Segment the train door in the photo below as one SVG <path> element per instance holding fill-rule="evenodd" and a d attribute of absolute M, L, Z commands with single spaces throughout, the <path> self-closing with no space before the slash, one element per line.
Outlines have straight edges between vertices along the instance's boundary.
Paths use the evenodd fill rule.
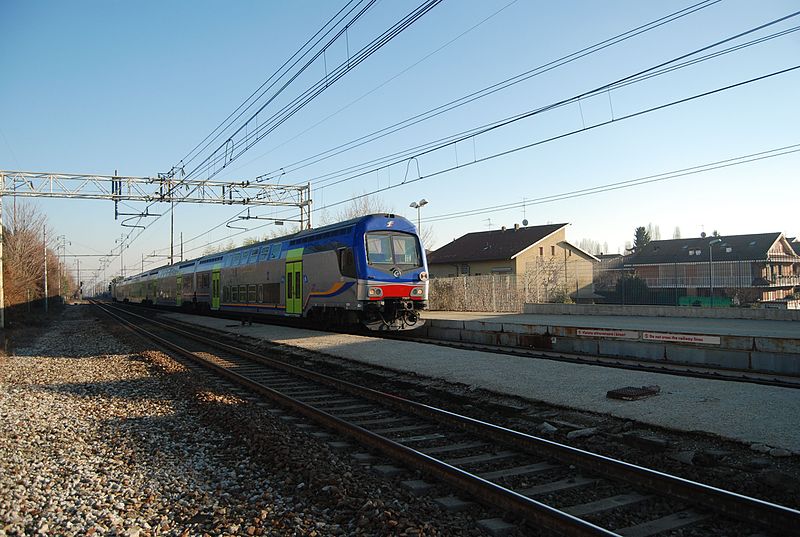
<path fill-rule="evenodd" d="M 178 275 L 176 279 L 176 305 L 181 308 L 182 305 L 182 275 Z"/>
<path fill-rule="evenodd" d="M 211 276 L 211 310 L 219 310 L 220 306 L 220 269 L 213 269 Z"/>
<path fill-rule="evenodd" d="M 302 314 L 302 261 L 286 262 L 286 314 Z"/>

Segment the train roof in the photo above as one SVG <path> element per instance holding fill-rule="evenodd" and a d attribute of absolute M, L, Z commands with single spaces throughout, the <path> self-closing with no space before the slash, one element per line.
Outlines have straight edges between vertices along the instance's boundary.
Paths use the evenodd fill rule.
<path fill-rule="evenodd" d="M 304 230 L 274 238 L 256 242 L 250 244 L 184 261 L 170 265 L 166 265 L 127 277 L 122 281 L 131 281 L 148 276 L 160 275 L 162 272 L 177 273 L 184 270 L 213 262 L 220 261 L 226 256 L 251 250 L 265 245 L 286 242 L 290 243 L 296 240 L 323 234 L 352 226 L 365 225 L 369 228 L 377 221 L 381 221 L 380 229 L 385 229 L 386 225 L 384 219 L 396 220 L 403 223 L 396 228 L 403 231 L 413 230 L 413 224 L 404 217 L 388 213 L 376 213 L 362 216 L 316 228 Z"/>

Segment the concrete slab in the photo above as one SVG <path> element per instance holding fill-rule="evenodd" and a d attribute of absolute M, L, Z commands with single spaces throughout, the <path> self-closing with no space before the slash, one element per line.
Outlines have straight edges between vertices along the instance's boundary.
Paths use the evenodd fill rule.
<path fill-rule="evenodd" d="M 493 537 L 505 537 L 512 534 L 517 529 L 517 525 L 507 522 L 500 518 L 494 518 L 492 519 L 482 519 L 477 522 L 478 527 L 479 527 L 488 533 Z"/>
<path fill-rule="evenodd" d="M 709 379 L 703 379 L 553 361 L 399 341 L 313 331 L 266 325 L 226 328 L 227 320 L 181 314 L 167 314 L 182 321 L 375 365 L 459 383 L 570 408 L 608 414 L 657 426 L 686 431 L 703 431 L 747 443 L 761 443 L 800 452 L 800 392 L 794 389 Z M 662 388 L 658 396 L 636 401 L 622 401 L 605 398 L 607 390 L 623 386 L 643 386 L 658 385 Z"/>
<path fill-rule="evenodd" d="M 447 511 L 456 512 L 465 510 L 471 508 L 474 504 L 474 502 L 464 500 L 455 496 L 448 496 L 444 497 L 441 497 L 434 499 L 435 503 Z"/>
<path fill-rule="evenodd" d="M 404 480 L 406 481 L 401 481 L 401 485 L 413 493 L 419 495 L 423 495 L 427 493 L 434 488 L 434 485 L 423 480 Z"/>
<path fill-rule="evenodd" d="M 738 319 L 661 317 L 639 316 L 593 315 L 522 314 L 512 313 L 478 312 L 426 311 L 423 315 L 424 319 L 439 323 L 445 320 L 455 322 L 477 321 L 493 323 L 514 324 L 530 326 L 561 326 L 626 329 L 631 330 L 646 330 L 700 334 L 764 337 L 777 337 L 793 339 L 800 339 L 800 323 L 795 321 Z"/>
<path fill-rule="evenodd" d="M 392 477 L 397 476 L 402 474 L 406 471 L 402 468 L 391 465 L 376 465 L 372 467 L 373 471 L 384 477 Z"/>

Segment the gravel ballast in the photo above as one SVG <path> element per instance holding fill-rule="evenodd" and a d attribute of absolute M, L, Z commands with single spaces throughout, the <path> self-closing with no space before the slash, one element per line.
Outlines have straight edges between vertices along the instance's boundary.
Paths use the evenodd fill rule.
<path fill-rule="evenodd" d="M 328 449 L 326 444 L 275 418 L 261 406 L 224 393 L 226 389 L 143 344 L 120 329 L 110 327 L 91 306 L 71 306 L 33 343 L 0 360 L 0 527 L 0 535 L 179 535 L 481 535 L 469 513 L 447 513 L 435 507 L 430 499 L 415 496 Z"/>

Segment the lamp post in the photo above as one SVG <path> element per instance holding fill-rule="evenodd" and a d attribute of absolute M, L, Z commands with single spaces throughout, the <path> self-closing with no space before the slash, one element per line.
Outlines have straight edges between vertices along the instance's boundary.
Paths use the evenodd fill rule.
<path fill-rule="evenodd" d="M 709 242 L 709 278 L 710 288 L 711 306 L 713 309 L 714 303 L 714 294 L 713 271 L 713 253 L 712 246 L 723 241 L 720 237 Z"/>
<path fill-rule="evenodd" d="M 409 207 L 417 209 L 418 216 L 418 220 L 417 231 L 419 234 L 421 231 L 420 209 L 429 202 L 423 198 L 418 202 L 415 201 L 410 204 Z"/>

